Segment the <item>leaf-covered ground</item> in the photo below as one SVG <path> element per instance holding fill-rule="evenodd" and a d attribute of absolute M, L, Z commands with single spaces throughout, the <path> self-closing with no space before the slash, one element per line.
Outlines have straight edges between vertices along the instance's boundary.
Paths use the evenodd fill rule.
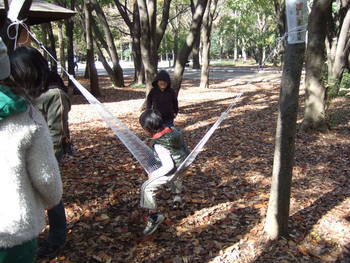
<path fill-rule="evenodd" d="M 231 101 L 235 93 L 244 91 L 244 95 L 205 147 L 203 151 L 182 178 L 185 189 L 183 194 L 184 204 L 183 209 L 172 209 L 171 193 L 165 188 L 159 194 L 159 204 L 167 219 L 155 234 L 145 237 L 141 235 L 144 225 L 144 212 L 139 207 L 139 188 L 147 176 L 121 143 L 97 116 L 92 107 L 76 94 L 73 99 L 74 105 L 70 113 L 70 128 L 76 151 L 75 156 L 66 158 L 62 168 L 62 177 L 64 184 L 64 199 L 69 226 L 68 241 L 63 251 L 54 259 L 40 262 L 121 262 L 125 263 L 154 262 L 174 263 L 211 262 L 350 262 L 350 169 L 349 165 L 350 141 L 350 98 L 335 99 L 330 109 L 331 130 L 323 134 L 308 134 L 298 131 L 296 145 L 296 162 L 293 177 L 290 224 L 290 238 L 270 243 L 263 237 L 263 225 L 268 201 L 273 160 L 274 136 L 279 90 L 279 83 L 251 83 L 217 82 L 208 89 L 199 89 L 197 82 L 185 81 L 179 96 L 181 110 L 175 124 L 184 130 L 188 144 L 191 150 Z M 144 97 L 144 91 L 130 88 L 118 89 L 108 88 L 108 79 L 101 79 L 104 95 L 101 99 L 115 116 L 119 118 L 142 139 L 146 139 L 138 123 L 139 110 Z M 303 99 L 302 95 L 300 115 L 302 115 Z"/>

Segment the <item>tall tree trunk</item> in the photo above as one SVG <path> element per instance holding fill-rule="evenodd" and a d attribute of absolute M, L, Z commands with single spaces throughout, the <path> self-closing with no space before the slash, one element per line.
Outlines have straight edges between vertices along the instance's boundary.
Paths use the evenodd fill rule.
<path fill-rule="evenodd" d="M 341 79 L 341 76 L 346 64 L 348 56 L 349 56 L 350 44 L 349 32 L 350 28 L 350 10 L 348 10 L 342 24 L 341 29 L 339 36 L 335 55 L 335 59 L 333 67 L 333 72 L 332 76 L 336 79 Z"/>
<path fill-rule="evenodd" d="M 91 25 L 91 7 L 90 0 L 84 0 L 84 6 L 85 24 L 86 34 L 87 56 L 87 63 L 89 71 L 90 83 L 90 89 L 91 93 L 95 96 L 100 96 L 101 94 L 99 88 L 98 78 L 97 71 L 95 66 L 94 57 L 94 52 L 93 41 Z"/>
<path fill-rule="evenodd" d="M 195 69 L 199 69 L 201 68 L 200 64 L 200 60 L 199 56 L 200 52 L 200 45 L 201 39 L 200 34 L 199 34 L 195 41 L 192 51 L 192 59 L 193 63 L 192 68 Z M 191 9 L 192 17 L 194 16 L 196 4 L 197 4 L 197 0 L 191 0 Z"/>
<path fill-rule="evenodd" d="M 107 21 L 107 19 L 103 11 L 100 6 L 96 0 L 91 0 L 95 11 L 99 20 L 99 24 L 102 26 L 104 33 L 105 38 L 107 43 L 110 56 L 111 59 L 113 64 L 113 71 L 117 78 L 113 78 L 113 79 L 115 83 L 114 84 L 119 87 L 124 87 L 124 84 L 123 71 L 120 65 L 119 59 L 113 36 Z"/>
<path fill-rule="evenodd" d="M 269 201 L 265 225 L 265 231 L 270 239 L 276 239 L 281 236 L 286 236 L 288 233 L 288 223 L 290 204 L 290 199 L 292 176 L 292 172 L 294 164 L 296 126 L 298 107 L 298 100 L 301 75 L 304 59 L 305 47 L 305 43 L 289 43 L 286 48 L 285 63 L 284 62 L 279 102 L 279 111 L 276 130 L 275 141 L 275 147 L 273 169 L 271 188 Z M 306 0 L 303 3 L 303 11 L 306 11 L 307 5 Z"/>
<path fill-rule="evenodd" d="M 137 2 L 135 0 L 133 7 L 133 18 L 132 31 L 131 29 L 132 35 L 131 33 L 132 41 L 132 53 L 134 62 L 135 74 L 134 79 L 135 83 L 140 84 L 138 85 L 145 83 L 145 72 L 144 67 L 142 62 L 141 47 L 140 41 L 141 37 L 141 30 L 140 19 Z"/>
<path fill-rule="evenodd" d="M 56 43 L 56 41 L 53 33 L 52 24 L 50 23 L 47 24 L 48 28 L 48 36 L 49 38 L 50 46 L 49 50 L 52 56 L 57 60 Z M 57 72 L 57 64 L 54 60 L 50 58 L 51 64 L 51 70 Z"/>
<path fill-rule="evenodd" d="M 184 46 L 177 56 L 174 72 L 173 83 L 173 89 L 178 93 L 180 89 L 182 81 L 184 69 L 185 69 L 185 65 L 188 59 L 188 57 L 193 47 L 194 43 L 196 39 L 200 33 L 203 16 L 207 5 L 207 0 L 198 0 L 195 12 L 191 24 L 189 33 L 186 38 L 186 42 Z"/>
<path fill-rule="evenodd" d="M 43 23 L 45 24 L 40 24 L 40 25 L 42 32 L 42 37 L 43 41 L 42 42 L 45 47 L 48 48 L 48 28 L 47 23 Z M 45 51 L 43 55 L 46 60 L 49 60 L 49 58 L 46 52 Z"/>
<path fill-rule="evenodd" d="M 140 43 L 141 49 L 142 60 L 145 71 L 146 87 L 146 96 L 152 88 L 152 82 L 156 76 L 157 70 L 157 66 L 154 62 L 154 56 L 151 44 L 151 33 L 149 13 L 147 7 L 145 0 L 138 0 L 138 3 L 141 29 L 142 33 L 141 34 L 141 39 Z"/>
<path fill-rule="evenodd" d="M 74 23 L 72 18 L 65 20 L 66 33 L 67 41 L 67 56 L 68 68 L 68 72 L 69 74 L 74 76 L 75 74 L 74 61 Z M 75 2 L 75 0 L 70 0 L 70 9 L 73 10 L 74 10 Z M 69 87 L 73 87 L 73 83 L 69 80 L 69 84 L 68 85 Z"/>
<path fill-rule="evenodd" d="M 313 5 L 309 20 L 308 33 L 308 40 L 306 56 L 306 69 L 305 84 L 306 94 L 304 118 L 302 125 L 302 128 L 306 130 L 311 129 L 323 130 L 327 128 L 325 117 L 325 88 L 322 82 L 322 76 L 325 59 L 325 48 L 326 30 L 323 29 L 327 27 L 327 18 L 329 15 L 332 0 L 322 0 L 320 1 L 315 1 Z"/>
<path fill-rule="evenodd" d="M 201 78 L 200 87 L 203 88 L 207 88 L 209 87 L 210 59 L 210 50 L 211 44 L 210 39 L 213 21 L 216 11 L 218 0 L 208 0 L 207 5 L 203 19 L 201 36 L 202 40 L 202 61 Z"/>
<path fill-rule="evenodd" d="M 200 55 L 200 35 L 197 40 L 195 42 L 192 52 L 192 64 L 193 62 L 192 68 L 195 69 L 199 69 L 201 68 L 200 63 L 200 58 L 199 53 Z"/>
<path fill-rule="evenodd" d="M 145 70 L 146 84 L 146 97 L 152 88 L 152 82 L 156 76 L 158 63 L 158 55 L 157 53 L 168 23 L 169 16 L 169 12 L 171 0 L 164 0 L 162 17 L 159 25 L 157 25 L 157 0 L 137 0 L 140 20 L 141 30 L 141 50 L 143 65 Z"/>
<path fill-rule="evenodd" d="M 285 236 L 288 232 L 288 221 L 290 205 L 290 199 L 292 175 L 292 171 L 294 164 L 296 125 L 298 106 L 298 98 L 302 67 L 304 59 L 305 44 L 296 44 L 292 45 L 288 44 L 286 50 L 285 61 L 283 71 L 280 95 L 279 110 L 276 132 L 273 171 L 270 195 L 265 226 L 265 231 L 271 239 L 276 239 L 280 236 Z"/>
<path fill-rule="evenodd" d="M 61 67 L 65 69 L 66 68 L 65 49 L 65 44 L 63 32 L 63 24 L 62 22 L 58 22 L 58 35 L 59 47 L 60 61 Z M 61 71 L 61 74 L 63 74 L 63 71 Z"/>

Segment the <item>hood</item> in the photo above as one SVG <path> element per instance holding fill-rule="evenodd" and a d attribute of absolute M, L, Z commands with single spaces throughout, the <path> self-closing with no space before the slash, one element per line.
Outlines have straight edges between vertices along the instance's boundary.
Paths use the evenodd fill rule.
<path fill-rule="evenodd" d="M 0 120 L 2 120 L 6 119 L 6 117 L 13 115 L 13 114 L 23 112 L 27 110 L 28 106 L 28 104 L 26 100 L 14 94 L 10 88 L 3 86 L 0 85 Z"/>
<path fill-rule="evenodd" d="M 155 79 L 152 83 L 152 86 L 155 88 L 159 87 L 157 85 L 157 81 L 162 80 L 167 82 L 168 84 L 167 88 L 169 88 L 171 85 L 171 80 L 170 76 L 167 71 L 163 70 L 159 71 Z"/>

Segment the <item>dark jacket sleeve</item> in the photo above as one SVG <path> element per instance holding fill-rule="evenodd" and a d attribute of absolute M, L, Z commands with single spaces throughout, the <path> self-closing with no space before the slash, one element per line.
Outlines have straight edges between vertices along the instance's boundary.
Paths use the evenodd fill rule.
<path fill-rule="evenodd" d="M 153 91 L 153 87 L 152 89 L 147 96 L 146 104 L 146 108 L 147 110 L 152 109 L 152 103 Z"/>

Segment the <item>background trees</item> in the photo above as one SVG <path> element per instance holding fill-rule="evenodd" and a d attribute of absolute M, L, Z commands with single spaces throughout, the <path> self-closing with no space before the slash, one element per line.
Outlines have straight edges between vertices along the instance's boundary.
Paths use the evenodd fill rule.
<path fill-rule="evenodd" d="M 260 66 L 272 64 L 277 66 L 283 63 L 284 44 L 276 48 L 278 42 L 285 32 L 285 0 L 213 0 L 209 1 L 189 0 L 128 1 L 110 0 L 97 1 L 91 0 L 91 20 L 94 48 L 94 60 L 101 62 L 115 87 L 124 87 L 123 69 L 126 61 L 133 61 L 134 75 L 134 82 L 139 85 L 144 84 L 150 89 L 160 61 L 167 61 L 166 65 L 174 68 L 174 87 L 178 92 L 181 86 L 182 75 L 188 62 L 195 68 L 202 67 L 202 86 L 209 86 L 209 58 L 220 64 L 256 64 Z M 349 0 L 316 0 L 308 2 L 310 10 L 308 34 L 309 39 L 306 54 L 306 99 L 303 126 L 306 129 L 327 129 L 327 101 L 332 97 L 346 93 L 349 85 L 349 60 L 350 44 L 349 35 L 350 21 Z M 70 73 L 74 74 L 74 60 L 78 59 L 82 64 L 86 62 L 86 33 L 82 0 L 54 0 L 58 4 L 73 9 L 78 13 L 75 17 L 62 23 L 51 23 L 37 30 L 42 40 L 67 68 Z M 207 15 L 195 11 L 203 11 L 210 9 Z M 55 70 L 55 63 L 50 64 Z"/>

